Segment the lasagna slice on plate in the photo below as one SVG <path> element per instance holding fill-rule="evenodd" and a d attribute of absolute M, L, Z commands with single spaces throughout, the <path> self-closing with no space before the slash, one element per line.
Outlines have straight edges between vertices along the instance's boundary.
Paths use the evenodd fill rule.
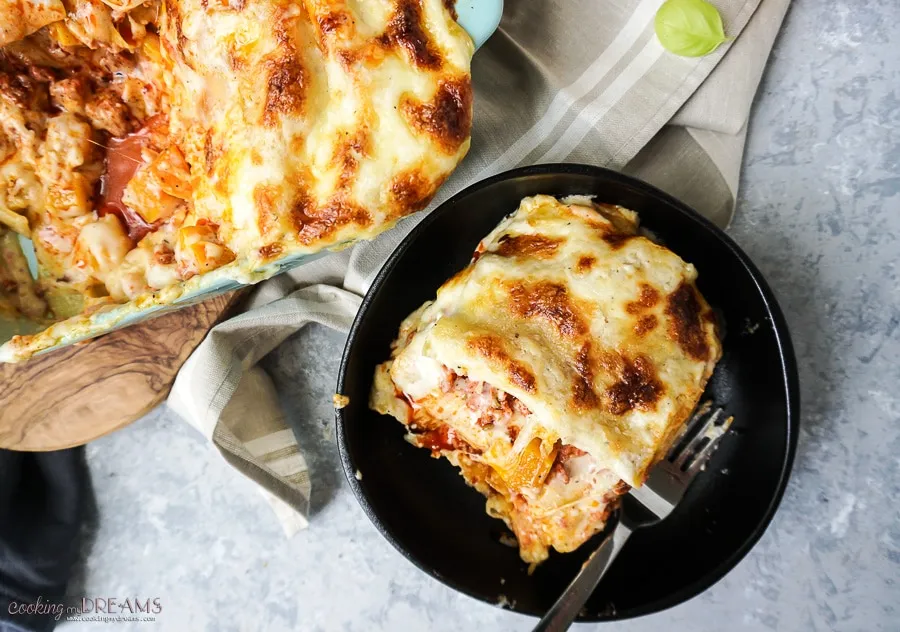
<path fill-rule="evenodd" d="M 436 297 L 404 319 L 389 360 L 377 367 L 370 406 L 406 424 L 409 441 L 456 465 L 467 482 L 487 497 L 487 513 L 504 520 L 517 537 L 522 559 L 533 564 L 546 560 L 550 546 L 561 552 L 572 551 L 603 528 L 618 499 L 631 486 L 641 485 L 653 464 L 663 457 L 697 404 L 721 352 L 713 312 L 695 287 L 696 269 L 668 249 L 639 234 L 637 214 L 622 207 L 598 204 L 583 196 L 560 200 L 544 195 L 527 198 L 479 244 L 469 265 L 440 288 Z"/>

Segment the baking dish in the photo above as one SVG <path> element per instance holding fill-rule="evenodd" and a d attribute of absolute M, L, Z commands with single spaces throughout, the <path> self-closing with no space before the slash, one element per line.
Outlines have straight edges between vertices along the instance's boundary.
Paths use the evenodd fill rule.
<path fill-rule="evenodd" d="M 254 284 L 326 254 L 327 250 L 318 252 L 304 251 L 288 252 L 279 258 L 261 265 L 252 264 L 241 258 L 230 264 L 123 304 L 103 304 L 92 311 L 49 325 L 30 321 L 20 316 L 16 317 L 0 316 L 0 362 L 15 362 L 137 323 L 154 316 L 202 301 L 249 284 Z M 456 6 L 458 22 L 471 37 L 477 50 L 497 28 L 502 14 L 503 0 L 460 0 Z M 37 276 L 37 261 L 30 240 L 20 236 L 20 241 L 32 275 Z M 8 344 L 16 335 L 31 335 L 27 346 Z M 342 242 L 328 249 L 338 250 L 349 246 L 353 242 Z"/>

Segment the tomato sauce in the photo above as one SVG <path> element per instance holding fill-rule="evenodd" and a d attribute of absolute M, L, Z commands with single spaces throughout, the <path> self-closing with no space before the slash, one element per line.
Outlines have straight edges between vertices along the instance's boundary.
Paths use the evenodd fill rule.
<path fill-rule="evenodd" d="M 454 450 L 459 448 L 465 443 L 458 439 L 455 432 L 446 425 L 443 425 L 439 427 L 417 435 L 419 445 L 433 451 L 446 450 Z"/>

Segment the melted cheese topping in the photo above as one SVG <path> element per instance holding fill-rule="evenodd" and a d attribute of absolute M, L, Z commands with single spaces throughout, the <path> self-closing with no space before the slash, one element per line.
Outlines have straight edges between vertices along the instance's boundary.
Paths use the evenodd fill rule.
<path fill-rule="evenodd" d="M 459 465 L 468 481 L 489 496 L 489 506 L 514 529 L 525 560 L 540 561 L 549 546 L 571 551 L 602 526 L 610 502 L 628 487 L 642 484 L 650 468 L 666 451 L 697 403 L 721 353 L 713 313 L 695 287 L 696 269 L 665 248 L 638 234 L 637 215 L 620 207 L 594 204 L 583 197 L 561 201 L 545 195 L 526 199 L 480 243 L 470 265 L 439 288 L 435 300 L 424 305 L 404 322 L 389 362 L 380 366 L 371 401 L 375 409 L 394 416 L 411 427 L 413 443 L 423 445 L 413 426 L 448 426 L 464 441 L 440 446 L 441 451 Z M 508 426 L 490 424 L 507 439 L 483 437 L 484 407 L 461 405 L 447 384 L 447 375 L 460 376 L 469 384 L 485 384 L 526 411 L 510 441 Z M 564 486 L 550 475 L 560 452 L 585 454 Z M 561 507 L 569 508 L 564 520 L 546 520 Z"/>
<path fill-rule="evenodd" d="M 297 252 L 311 252 L 346 239 L 372 236 L 404 215 L 422 208 L 468 149 L 471 118 L 470 60 L 473 50 L 471 41 L 450 17 L 442 0 L 403 0 L 349 3 L 320 0 L 282 6 L 274 2 L 242 2 L 239 11 L 227 6 L 204 11 L 205 0 L 167 3 L 162 28 L 164 51 L 174 70 L 173 134 L 185 137 L 185 154 L 193 172 L 206 175 L 195 179 L 194 205 L 196 214 L 222 226 L 222 240 L 235 252 L 246 252 L 273 244 Z"/>
<path fill-rule="evenodd" d="M 130 301 L 136 305 L 177 299 L 181 292 L 156 292 L 228 265 L 250 275 L 280 256 L 312 253 L 377 234 L 408 214 L 422 209 L 468 150 L 473 105 L 469 69 L 473 45 L 443 0 L 308 0 L 299 3 L 276 0 L 103 0 L 76 0 L 48 22 L 7 35 L 10 45 L 0 48 L 0 226 L 32 238 L 41 270 L 37 283 L 48 297 L 47 318 L 57 320 L 83 312 L 70 323 L 36 336 L 18 337 L 1 348 L 0 358 L 20 360 L 81 329 L 96 334 L 96 325 L 87 316 L 96 305 Z"/>

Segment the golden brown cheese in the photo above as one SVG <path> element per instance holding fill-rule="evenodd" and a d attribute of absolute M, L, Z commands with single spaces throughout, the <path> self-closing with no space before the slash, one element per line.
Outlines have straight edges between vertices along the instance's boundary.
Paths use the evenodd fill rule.
<path fill-rule="evenodd" d="M 696 270 L 672 252 L 639 234 L 636 214 L 620 207 L 593 203 L 583 197 L 561 201 L 546 195 L 527 198 L 479 244 L 471 264 L 438 289 L 436 300 L 425 304 L 404 322 L 390 361 L 380 366 L 372 396 L 372 407 L 409 425 L 411 441 L 424 446 L 420 429 L 446 428 L 458 440 L 438 447 L 459 466 L 469 482 L 489 496 L 489 505 L 518 535 L 524 560 L 543 560 L 549 547 L 570 551 L 602 527 L 611 502 L 628 487 L 642 484 L 651 466 L 663 455 L 697 403 L 721 353 L 712 311 L 695 287 Z M 561 454 L 577 453 L 582 460 L 578 475 L 566 472 L 578 492 L 553 477 Z M 494 393 L 492 402 L 472 405 L 472 398 L 459 396 L 459 388 Z M 550 497 L 564 502 L 547 501 L 548 484 L 567 491 Z M 562 506 L 578 508 L 561 520 L 556 519 Z M 485 418 L 496 437 L 485 436 Z M 512 401 L 512 417 L 500 413 Z"/>
<path fill-rule="evenodd" d="M 179 292 L 159 292 L 226 265 L 247 274 L 279 256 L 312 253 L 358 239 L 371 238 L 408 214 L 422 209 L 468 150 L 472 115 L 472 96 L 469 67 L 474 45 L 442 0 L 312 0 L 284 2 L 277 0 L 75 0 L 43 29 L 0 48 L 0 224 L 32 239 L 41 270 L 38 286 L 49 302 L 48 316 L 56 320 L 102 304 L 175 300 Z M 88 324 L 81 317 L 44 335 L 18 337 L 0 349 L 0 358 L 19 360 Z"/>
<path fill-rule="evenodd" d="M 166 2 L 162 27 L 164 53 L 172 62 L 175 79 L 172 133 L 184 137 L 185 155 L 196 177 L 193 199 L 196 215 L 219 224 L 224 243 L 235 252 L 247 252 L 278 243 L 286 250 L 311 252 L 347 239 L 371 237 L 402 216 L 421 209 L 468 150 L 472 103 L 469 65 L 473 45 L 439 0 L 404 0 L 352 3 L 323 0 L 281 4 L 267 0 L 217 5 L 201 0 Z"/>

